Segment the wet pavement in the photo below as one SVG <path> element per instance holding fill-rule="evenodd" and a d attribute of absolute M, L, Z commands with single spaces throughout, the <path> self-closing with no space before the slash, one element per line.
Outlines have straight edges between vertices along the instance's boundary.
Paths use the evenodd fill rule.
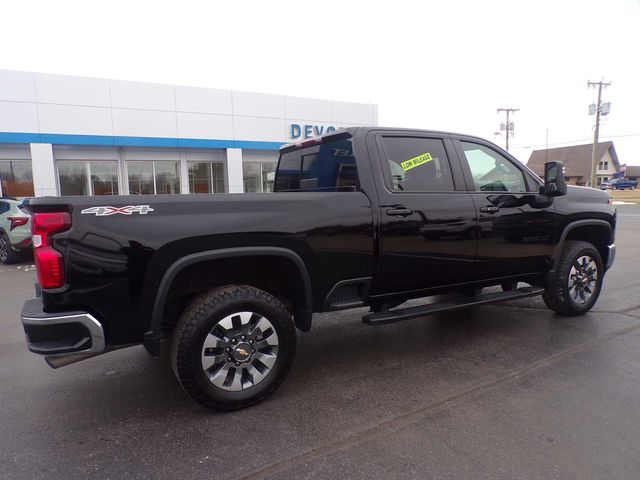
<path fill-rule="evenodd" d="M 363 309 L 317 316 L 311 333 L 300 334 L 297 358 L 288 379 L 270 399 L 250 409 L 231 413 L 212 413 L 189 400 L 180 388 L 166 358 L 151 359 L 141 346 L 118 351 L 57 370 L 50 369 L 41 358 L 27 351 L 18 317 L 22 302 L 32 296 L 35 273 L 28 263 L 0 269 L 0 478 L 101 478 L 348 478 L 529 479 L 640 478 L 640 238 L 640 206 L 618 207 L 618 257 L 605 282 L 605 288 L 594 310 L 583 317 L 564 318 L 546 309 L 540 297 L 376 327 L 361 324 Z"/>

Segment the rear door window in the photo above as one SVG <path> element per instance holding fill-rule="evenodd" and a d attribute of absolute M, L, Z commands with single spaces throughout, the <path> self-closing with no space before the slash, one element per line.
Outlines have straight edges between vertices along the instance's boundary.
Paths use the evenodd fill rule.
<path fill-rule="evenodd" d="M 385 162 L 388 169 L 386 181 L 387 185 L 392 191 L 405 192 L 429 192 L 454 191 L 454 186 L 452 174 L 443 141 L 437 138 L 384 136 L 382 140 Z"/>

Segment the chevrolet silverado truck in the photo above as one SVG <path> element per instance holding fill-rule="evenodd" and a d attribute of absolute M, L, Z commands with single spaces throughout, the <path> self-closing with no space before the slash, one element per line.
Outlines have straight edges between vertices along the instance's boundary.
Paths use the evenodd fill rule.
<path fill-rule="evenodd" d="M 363 323 L 373 326 L 420 318 L 432 314 L 541 294 L 548 308 L 562 315 L 582 315 L 591 309 L 600 294 L 605 273 L 614 261 L 616 212 L 607 193 L 593 188 L 566 186 L 561 162 L 547 163 L 544 182 L 508 153 L 481 138 L 444 132 L 353 127 L 281 148 L 273 194 L 183 195 L 36 198 L 29 201 L 37 273 L 36 298 L 25 303 L 21 315 L 29 350 L 42 355 L 55 368 L 119 348 L 142 344 L 151 355 L 158 356 L 165 338 L 176 377 L 190 398 L 210 408 L 229 410 L 248 406 L 263 400 L 281 384 L 294 360 L 297 331 L 310 332 L 313 313 L 363 307 Z M 434 296 L 418 306 L 405 307 L 403 301 Z"/>

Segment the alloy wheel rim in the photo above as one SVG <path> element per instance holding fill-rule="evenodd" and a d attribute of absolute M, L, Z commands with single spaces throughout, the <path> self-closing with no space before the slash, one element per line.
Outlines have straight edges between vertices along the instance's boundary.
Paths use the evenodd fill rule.
<path fill-rule="evenodd" d="M 256 312 L 244 311 L 231 314 L 218 321 L 208 334 L 204 340 L 201 353 L 201 363 L 205 375 L 214 386 L 227 391 L 242 391 L 253 387 L 265 379 L 273 369 L 277 359 L 279 343 L 278 336 L 272 323 L 264 316 Z"/>
<path fill-rule="evenodd" d="M 568 284 L 569 294 L 573 302 L 580 305 L 588 302 L 594 294 L 596 289 L 598 277 L 598 272 L 597 265 L 594 259 L 588 255 L 584 255 L 577 258 L 573 264 L 569 274 Z"/>

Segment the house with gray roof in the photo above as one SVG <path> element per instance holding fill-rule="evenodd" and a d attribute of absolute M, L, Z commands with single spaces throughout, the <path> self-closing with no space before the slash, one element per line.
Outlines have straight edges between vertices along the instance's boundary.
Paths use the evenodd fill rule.
<path fill-rule="evenodd" d="M 544 177 L 544 164 L 549 161 L 562 161 L 565 167 L 565 177 L 568 184 L 584 186 L 588 184 L 591 176 L 592 144 L 577 145 L 557 148 L 538 150 L 533 151 L 526 165 L 540 176 Z M 611 179 L 620 167 L 618 157 L 612 141 L 598 143 L 596 154 L 598 161 L 596 173 L 597 184 Z"/>

